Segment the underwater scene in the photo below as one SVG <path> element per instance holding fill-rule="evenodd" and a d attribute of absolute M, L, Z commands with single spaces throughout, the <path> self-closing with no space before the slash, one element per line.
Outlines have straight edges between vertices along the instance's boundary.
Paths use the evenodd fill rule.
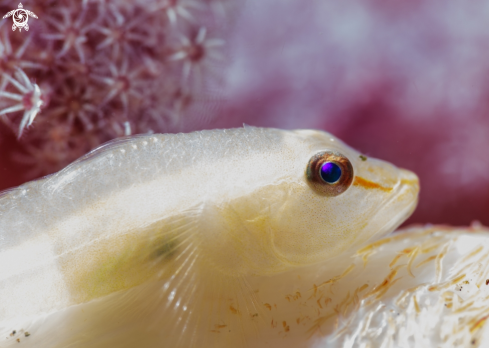
<path fill-rule="evenodd" d="M 53 0 L 0 1 L 0 174 L 0 347 L 127 347 L 212 348 L 281 347 L 299 348 L 354 347 L 485 347 L 489 345 L 489 164 L 486 148 L 489 144 L 489 111 L 486 94 L 489 5 L 485 2 L 355 0 L 351 2 L 279 0 Z"/>

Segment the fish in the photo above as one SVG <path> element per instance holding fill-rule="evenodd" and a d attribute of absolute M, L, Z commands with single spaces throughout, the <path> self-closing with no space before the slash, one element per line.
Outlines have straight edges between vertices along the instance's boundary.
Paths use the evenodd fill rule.
<path fill-rule="evenodd" d="M 286 130 L 245 126 L 241 128 L 206 130 L 188 133 L 140 135 L 118 139 L 105 144 L 54 174 L 0 193 L 0 332 L 5 338 L 0 347 L 9 347 L 21 343 L 26 347 L 285 347 L 309 347 L 316 333 L 311 317 L 318 315 L 315 308 L 300 305 L 314 293 L 312 283 L 325 269 L 336 270 L 349 263 L 355 250 L 390 233 L 411 215 L 418 202 L 419 180 L 414 173 L 381 160 L 365 156 L 329 133 L 318 130 Z"/>

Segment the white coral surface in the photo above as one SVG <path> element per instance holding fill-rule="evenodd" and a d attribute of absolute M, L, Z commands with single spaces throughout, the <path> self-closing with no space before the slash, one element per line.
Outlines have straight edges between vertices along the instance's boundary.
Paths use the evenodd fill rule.
<path fill-rule="evenodd" d="M 488 231 L 475 226 L 468 229 L 459 229 L 443 227 L 423 228 L 414 228 L 376 242 L 364 248 L 357 253 L 353 261 L 357 267 L 362 260 L 366 263 L 361 273 L 346 276 L 334 284 L 333 289 L 336 294 L 349 294 L 332 310 L 337 322 L 329 321 L 329 325 L 337 325 L 332 333 L 318 340 L 314 347 L 485 347 L 489 346 L 486 321 L 489 316 L 489 238 Z M 321 324 L 319 319 L 317 329 L 328 330 L 328 325 Z M 363 285 L 365 290 L 361 292 L 354 291 Z"/>

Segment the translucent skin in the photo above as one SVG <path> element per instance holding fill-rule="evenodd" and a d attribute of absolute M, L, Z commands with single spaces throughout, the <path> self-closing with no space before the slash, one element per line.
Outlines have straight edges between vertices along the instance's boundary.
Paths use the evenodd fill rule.
<path fill-rule="evenodd" d="M 244 324 L 244 308 L 262 307 L 258 295 L 250 293 L 247 283 L 279 275 L 291 270 L 320 263 L 339 256 L 351 247 L 390 232 L 406 219 L 415 208 L 419 186 L 417 177 L 412 173 L 376 159 L 362 160 L 359 153 L 326 132 L 307 130 L 288 131 L 246 127 L 237 129 L 204 131 L 186 134 L 138 136 L 109 143 L 52 176 L 26 184 L 0 197 L 0 297 L 10 299 L 0 303 L 0 329 L 10 332 L 18 326 L 33 333 L 25 343 L 38 347 L 89 346 L 151 346 L 165 342 L 173 347 L 246 345 L 258 323 Z M 305 172 L 308 161 L 315 153 L 325 150 L 338 151 L 349 159 L 354 169 L 355 179 L 349 189 L 337 197 L 320 196 L 308 185 Z M 215 325 L 230 329 L 225 339 L 208 333 L 217 330 Z M 59 335 L 60 327 L 71 330 L 68 335 Z M 45 313 L 52 313 L 44 320 L 38 318 Z"/>

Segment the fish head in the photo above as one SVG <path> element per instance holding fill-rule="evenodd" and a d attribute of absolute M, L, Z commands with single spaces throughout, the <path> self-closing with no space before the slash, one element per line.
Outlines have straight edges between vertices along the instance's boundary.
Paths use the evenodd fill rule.
<path fill-rule="evenodd" d="M 253 191 L 247 201 L 260 207 L 260 213 L 254 214 L 263 218 L 248 221 L 259 221 L 258 234 L 268 236 L 267 247 L 282 264 L 300 266 L 320 262 L 339 255 L 348 249 L 375 238 L 379 238 L 392 231 L 410 216 L 418 203 L 419 181 L 415 174 L 407 170 L 398 168 L 390 163 L 363 155 L 329 133 L 313 130 L 295 130 L 284 136 L 282 150 L 270 157 L 267 167 L 262 169 L 270 172 L 270 178 L 268 183 Z M 247 226 L 248 232 L 254 228 Z"/>

